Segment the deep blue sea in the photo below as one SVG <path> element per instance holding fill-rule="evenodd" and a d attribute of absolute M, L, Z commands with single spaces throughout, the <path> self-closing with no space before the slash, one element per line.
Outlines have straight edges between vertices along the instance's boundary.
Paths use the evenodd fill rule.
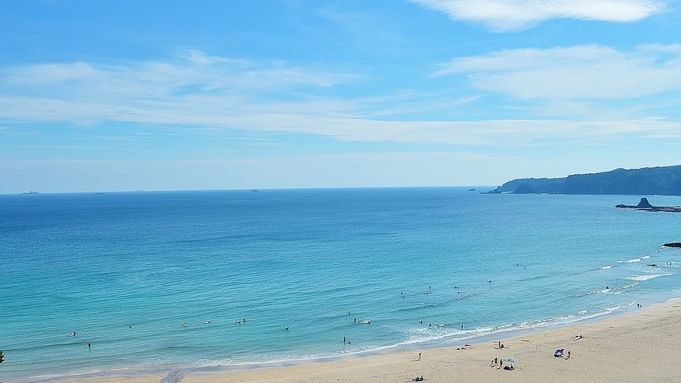
<path fill-rule="evenodd" d="M 681 214 L 632 211 L 613 208 L 617 203 L 636 205 L 641 196 L 490 195 L 459 188 L 390 188 L 382 189 L 348 189 L 0 195 L 0 347 L 6 358 L 0 366 L 0 382 L 47 381 L 106 372 L 129 374 L 158 371 L 228 368 L 341 356 L 395 348 L 455 344 L 588 320 L 681 296 L 681 250 L 661 247 L 665 242 L 681 241 Z M 653 205 L 681 205 L 681 197 L 646 196 Z"/>

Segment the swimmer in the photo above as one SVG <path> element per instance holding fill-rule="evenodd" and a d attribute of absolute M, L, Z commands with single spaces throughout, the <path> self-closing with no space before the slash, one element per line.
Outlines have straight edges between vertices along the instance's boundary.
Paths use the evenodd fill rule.
<path fill-rule="evenodd" d="M 185 327 L 187 327 L 188 326 L 187 322 L 184 322 L 183 325 Z"/>
<path fill-rule="evenodd" d="M 284 328 L 286 329 L 285 330 L 287 331 L 291 328 L 288 326 Z"/>
<path fill-rule="evenodd" d="M 210 324 L 213 322 L 210 320 L 206 321 L 205 320 L 204 324 Z"/>

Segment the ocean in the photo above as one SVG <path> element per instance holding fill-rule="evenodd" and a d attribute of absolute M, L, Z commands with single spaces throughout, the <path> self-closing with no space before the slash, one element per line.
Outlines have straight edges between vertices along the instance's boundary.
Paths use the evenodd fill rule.
<path fill-rule="evenodd" d="M 0 382 L 53 381 L 108 373 L 127 374 L 243 368 L 370 353 L 382 350 L 462 344 L 613 315 L 681 296 L 681 249 L 662 247 L 662 243 L 681 241 L 681 214 L 645 212 L 613 208 L 617 204 L 636 205 L 641 196 L 531 195 L 491 195 L 460 188 L 343 189 L 259 190 L 0 195 L 0 348 L 6 357 L 0 368 Z M 653 205 L 681 205 L 681 196 L 647 196 Z"/>

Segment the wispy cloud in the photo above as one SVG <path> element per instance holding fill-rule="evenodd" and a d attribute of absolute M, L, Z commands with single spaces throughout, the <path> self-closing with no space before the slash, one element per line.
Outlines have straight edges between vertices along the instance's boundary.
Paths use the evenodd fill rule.
<path fill-rule="evenodd" d="M 356 80 L 356 75 L 345 73 L 333 73 L 328 70 L 297 66 L 286 62 L 273 60 L 259 63 L 241 60 L 209 56 L 198 50 L 187 50 L 174 62 L 154 62 L 132 63 L 128 65 L 98 65 L 80 62 L 57 64 L 40 64 L 0 69 L 0 81 L 6 89 L 4 93 L 17 89 L 34 94 L 47 95 L 53 90 L 65 91 L 73 97 L 81 97 L 86 93 L 91 97 L 101 96 L 108 98 L 116 94 L 125 95 L 129 97 L 156 98 L 193 92 L 236 93 L 271 92 L 283 90 L 289 91 L 310 87 L 320 88 L 329 87 L 342 82 Z"/>
<path fill-rule="evenodd" d="M 669 92 L 681 92 L 681 45 L 650 45 L 640 46 L 632 51 L 619 51 L 613 48 L 595 45 L 582 45 L 564 48 L 560 47 L 548 49 L 516 49 L 500 51 L 481 56 L 458 58 L 443 66 L 432 76 L 442 76 L 456 74 L 466 74 L 474 87 L 485 90 L 504 93 L 520 99 L 627 99 Z"/>
<path fill-rule="evenodd" d="M 680 137 L 681 125 L 675 122 L 637 118 L 625 118 L 609 121 L 528 120 L 430 121 L 416 119 L 388 120 L 391 110 L 400 109 L 404 97 L 411 108 L 427 112 L 428 105 L 410 92 L 398 96 L 381 94 L 357 97 L 324 95 L 323 90 L 336 85 L 355 82 L 362 76 L 294 66 L 278 62 L 260 63 L 207 56 L 194 50 L 179 62 L 134 63 L 128 66 L 108 66 L 85 63 L 34 65 L 0 69 L 0 123 L 64 122 L 79 125 L 91 125 L 107 121 L 179 127 L 178 134 L 205 136 L 214 139 L 229 136 L 233 130 L 303 134 L 329 137 L 341 141 L 429 143 L 469 146 L 543 146 L 559 139 L 575 143 L 587 137 L 593 145 L 612 142 L 626 135 L 641 137 Z M 621 98 L 681 89 L 681 46 L 641 46 L 634 52 L 620 52 L 611 48 L 596 46 L 581 46 L 569 48 L 510 50 L 477 57 L 459 58 L 444 66 L 435 76 L 458 74 L 470 75 L 473 85 L 480 89 L 507 93 L 515 97 L 561 99 L 599 97 Z M 466 104 L 477 101 L 477 96 L 453 98 L 451 94 L 432 95 L 435 103 Z M 366 104 L 380 105 L 373 109 Z M 11 129 L 0 134 L 12 134 Z"/>
<path fill-rule="evenodd" d="M 518 31 L 533 27 L 540 23 L 553 19 L 566 18 L 612 22 L 631 22 L 638 21 L 657 13 L 664 11 L 666 6 L 664 2 L 652 0 L 411 0 L 417 3 L 434 10 L 446 13 L 451 19 L 480 23 L 492 30 L 498 32 Z"/>

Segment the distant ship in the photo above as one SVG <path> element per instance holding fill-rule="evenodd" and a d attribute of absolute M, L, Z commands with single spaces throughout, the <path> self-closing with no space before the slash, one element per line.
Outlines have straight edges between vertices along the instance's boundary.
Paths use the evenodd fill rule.
<path fill-rule="evenodd" d="M 472 189 L 468 189 L 468 191 L 473 191 L 477 190 L 474 188 L 470 188 Z"/>
<path fill-rule="evenodd" d="M 39 192 L 34 191 L 31 191 L 27 192 L 23 192 L 22 194 L 26 195 L 33 194 L 39 194 Z"/>

